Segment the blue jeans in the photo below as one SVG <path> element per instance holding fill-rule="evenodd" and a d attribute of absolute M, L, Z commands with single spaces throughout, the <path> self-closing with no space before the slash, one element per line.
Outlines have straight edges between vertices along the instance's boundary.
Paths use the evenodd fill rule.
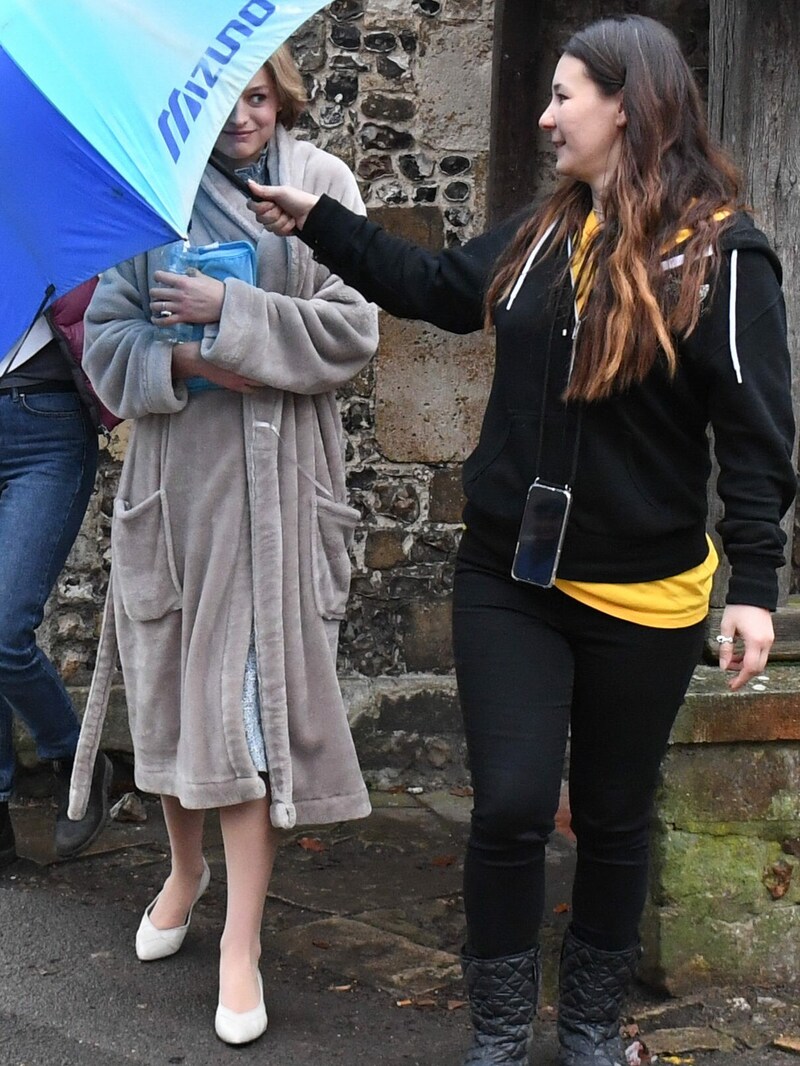
<path fill-rule="evenodd" d="M 72 703 L 54 666 L 36 645 L 35 632 L 42 620 L 45 604 L 77 535 L 93 488 L 97 462 L 97 437 L 77 392 L 25 393 L 23 389 L 0 394 L 0 802 L 8 799 L 12 793 L 15 761 L 12 740 L 12 717 L 16 713 L 30 731 L 41 759 L 67 758 L 74 754 L 80 727 Z"/>

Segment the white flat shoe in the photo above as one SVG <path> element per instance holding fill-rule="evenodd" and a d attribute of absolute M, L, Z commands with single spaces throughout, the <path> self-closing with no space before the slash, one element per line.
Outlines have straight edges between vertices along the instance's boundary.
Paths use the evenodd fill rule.
<path fill-rule="evenodd" d="M 142 961 L 151 961 L 173 955 L 179 950 L 183 943 L 190 924 L 193 910 L 195 905 L 205 892 L 210 882 L 210 870 L 204 858 L 202 873 L 197 891 L 184 924 L 175 928 L 163 929 L 156 928 L 150 919 L 150 915 L 161 893 L 157 895 L 145 910 L 136 935 L 135 945 L 137 958 Z"/>
<path fill-rule="evenodd" d="M 263 982 L 259 972 L 258 977 L 261 999 L 259 1006 L 244 1012 L 236 1012 L 226 1007 L 220 1001 L 217 1008 L 215 1019 L 215 1028 L 217 1036 L 226 1043 L 233 1045 L 240 1045 L 254 1041 L 267 1030 L 268 1021 L 263 992 Z"/>

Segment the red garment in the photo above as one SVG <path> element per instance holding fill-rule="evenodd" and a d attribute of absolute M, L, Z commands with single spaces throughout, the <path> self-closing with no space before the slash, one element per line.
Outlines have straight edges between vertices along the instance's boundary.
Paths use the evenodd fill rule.
<path fill-rule="evenodd" d="M 92 419 L 98 429 L 110 430 L 123 421 L 102 404 L 82 368 L 84 329 L 84 314 L 97 284 L 98 278 L 92 278 L 53 302 L 45 315 L 65 355 L 69 358 L 78 392 L 89 410 Z"/>

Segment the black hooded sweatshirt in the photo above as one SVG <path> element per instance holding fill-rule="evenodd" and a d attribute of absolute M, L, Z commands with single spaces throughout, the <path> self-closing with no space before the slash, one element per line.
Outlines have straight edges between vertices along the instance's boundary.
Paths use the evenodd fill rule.
<path fill-rule="evenodd" d="M 697 294 L 704 304 L 698 325 L 689 338 L 677 341 L 678 371 L 671 379 L 661 359 L 643 382 L 602 401 L 564 403 L 561 398 L 569 373 L 576 323 L 573 293 L 564 283 L 567 247 L 545 254 L 546 242 L 520 278 L 517 295 L 496 308 L 496 358 L 493 382 L 478 444 L 464 465 L 465 521 L 475 539 L 510 569 L 527 491 L 534 478 L 572 487 L 573 501 L 558 571 L 559 579 L 594 582 L 642 582 L 670 577 L 698 565 L 706 556 L 707 484 L 711 469 L 708 430 L 711 426 L 720 472 L 717 487 L 725 508 L 718 528 L 732 571 L 726 601 L 775 609 L 777 597 L 776 569 L 783 564 L 784 535 L 779 524 L 795 495 L 796 477 L 792 460 L 794 428 L 781 267 L 767 240 L 746 215 L 740 213 L 721 237 L 722 263 L 716 285 Z M 311 211 L 300 237 L 323 263 L 374 302 L 397 317 L 421 319 L 457 334 L 482 329 L 485 295 L 496 263 L 520 225 L 517 217 L 460 247 L 432 254 L 351 213 L 326 196 Z M 682 246 L 678 245 L 665 257 L 664 269 L 681 270 Z"/>

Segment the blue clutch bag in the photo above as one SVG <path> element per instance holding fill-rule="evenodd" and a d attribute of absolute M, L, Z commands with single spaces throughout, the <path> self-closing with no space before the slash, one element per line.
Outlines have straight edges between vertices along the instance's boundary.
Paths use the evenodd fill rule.
<path fill-rule="evenodd" d="M 188 247 L 181 254 L 182 273 L 192 267 L 199 270 L 204 274 L 222 281 L 231 276 L 255 286 L 256 274 L 256 257 L 254 245 L 245 240 Z M 186 379 L 186 384 L 189 391 L 194 392 L 220 388 L 203 377 Z M 192 339 L 202 339 L 204 327 L 196 325 Z"/>
<path fill-rule="evenodd" d="M 195 267 L 205 274 L 220 280 L 231 277 L 237 278 L 255 286 L 256 270 L 255 248 L 250 242 L 242 240 L 223 243 L 215 243 L 187 249 L 184 254 L 185 262 L 184 268 Z"/>

